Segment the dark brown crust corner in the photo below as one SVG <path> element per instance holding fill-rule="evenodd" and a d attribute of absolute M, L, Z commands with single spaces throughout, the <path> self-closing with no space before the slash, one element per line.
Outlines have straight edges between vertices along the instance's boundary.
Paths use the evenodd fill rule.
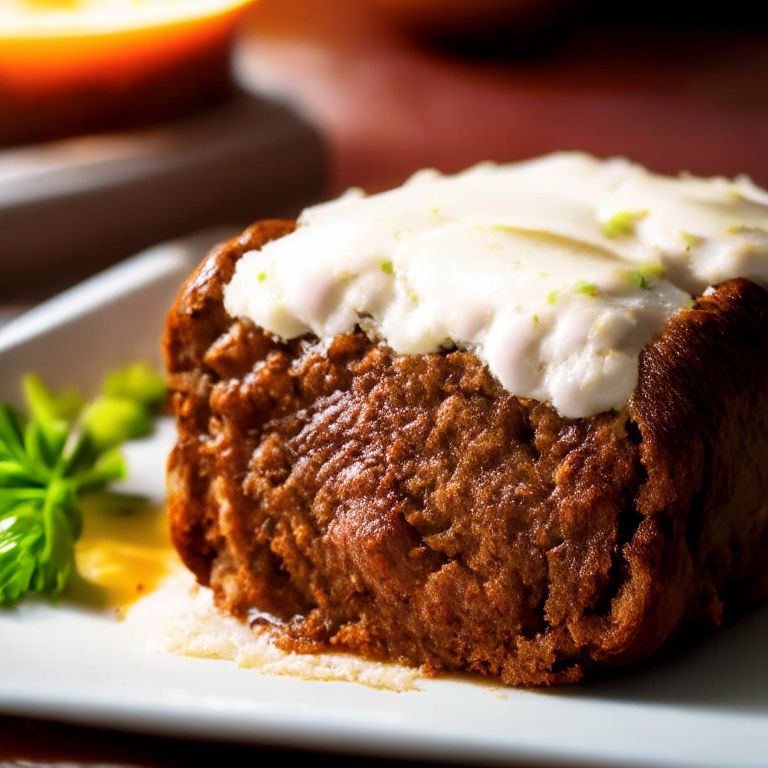
<path fill-rule="evenodd" d="M 333 648 L 420 665 L 426 672 L 471 671 L 493 676 L 512 686 L 572 682 L 590 670 L 632 662 L 648 656 L 678 629 L 719 625 L 725 609 L 764 597 L 768 589 L 768 460 L 768 293 L 747 280 L 729 280 L 691 309 L 677 313 L 641 355 L 638 387 L 626 411 L 576 420 L 563 419 L 547 405 L 509 396 L 472 354 L 464 352 L 402 357 L 356 333 L 338 337 L 326 350 L 307 338 L 282 345 L 250 324 L 229 319 L 221 306 L 222 291 L 242 253 L 293 230 L 291 222 L 265 222 L 213 252 L 187 283 L 170 314 L 164 346 L 181 438 L 169 461 L 169 506 L 173 541 L 201 583 L 212 585 L 218 606 L 244 618 L 253 606 L 286 620 L 275 636 L 284 649 L 304 651 Z"/>
<path fill-rule="evenodd" d="M 719 625 L 725 610 L 733 610 L 768 595 L 768 570 L 763 566 L 768 552 L 768 292 L 747 279 L 733 279 L 720 285 L 709 295 L 701 297 L 694 309 L 678 312 L 666 324 L 661 334 L 641 354 L 638 384 L 629 409 L 642 437 L 641 454 L 649 477 L 636 500 L 639 512 L 663 525 L 664 554 L 658 565 L 669 571 L 668 584 L 692 584 L 690 591 L 652 596 L 658 604 L 658 643 L 678 623 Z"/>
<path fill-rule="evenodd" d="M 231 322 L 222 305 L 223 287 L 231 278 L 237 261 L 246 252 L 259 249 L 266 243 L 295 230 L 295 222 L 286 220 L 267 220 L 252 225 L 237 237 L 214 248 L 185 283 L 169 313 L 162 345 L 173 409 L 178 421 L 180 437 L 168 461 L 168 512 L 172 542 L 201 584 L 208 585 L 211 563 L 215 554 L 216 522 L 211 516 L 210 470 L 196 443 L 207 433 L 210 414 L 207 405 L 211 383 L 210 377 L 199 375 L 206 352 L 214 341 Z"/>

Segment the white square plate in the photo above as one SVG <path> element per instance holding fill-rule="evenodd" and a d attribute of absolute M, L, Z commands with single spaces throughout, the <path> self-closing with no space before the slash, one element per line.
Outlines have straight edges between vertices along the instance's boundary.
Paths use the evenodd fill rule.
<path fill-rule="evenodd" d="M 592 682 L 544 692 L 501 689 L 462 680 L 427 680 L 419 691 L 400 693 L 341 682 L 320 682 L 270 676 L 226 662 L 153 653 L 110 615 L 34 602 L 0 613 L 0 712 L 162 734 L 325 749 L 370 755 L 488 763 L 647 766 L 755 766 L 768 764 L 768 609 L 758 610 L 695 647 Z M 0 330 L 0 399 L 17 401 L 20 375 L 33 369 L 54 387 L 73 383 L 90 393 L 107 369 L 141 358 L 158 359 L 163 320 L 177 290 L 215 237 L 211 235 L 161 246 L 132 259 L 36 309 Z M 164 455 L 169 442 L 160 438 L 131 446 L 134 487 L 154 495 L 163 494 Z"/>

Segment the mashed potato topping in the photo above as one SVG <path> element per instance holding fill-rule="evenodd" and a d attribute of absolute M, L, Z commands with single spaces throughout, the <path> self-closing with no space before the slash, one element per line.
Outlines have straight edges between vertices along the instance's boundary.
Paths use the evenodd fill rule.
<path fill-rule="evenodd" d="M 401 354 L 431 353 L 454 345 L 474 351 L 513 395 L 551 402 L 563 417 L 583 417 L 625 405 L 636 385 L 638 354 L 671 314 L 691 304 L 707 287 L 737 276 L 768 284 L 768 193 L 745 179 L 663 177 L 622 159 L 602 161 L 580 153 L 561 153 L 522 163 L 506 165 L 483 164 L 451 177 L 423 170 L 398 189 L 369 197 L 354 189 L 334 201 L 305 210 L 295 232 L 243 256 L 225 293 L 225 307 L 232 316 L 248 318 L 284 340 L 312 332 L 324 340 L 360 327 Z"/>

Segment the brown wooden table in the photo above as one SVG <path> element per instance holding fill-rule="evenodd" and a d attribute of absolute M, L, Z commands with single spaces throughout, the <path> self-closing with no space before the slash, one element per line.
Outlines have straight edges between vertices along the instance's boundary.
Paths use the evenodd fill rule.
<path fill-rule="evenodd" d="M 707 12 L 703 5 L 647 0 L 640 5 L 591 0 L 602 7 L 574 19 L 564 19 L 541 43 L 516 56 L 495 44 L 458 53 L 436 45 L 421 44 L 373 13 L 364 0 L 259 0 L 250 21 L 251 54 L 244 56 L 243 73 L 256 87 L 284 95 L 324 132 L 331 157 L 331 194 L 353 185 L 377 189 L 398 184 L 419 167 L 431 166 L 450 173 L 481 160 L 516 160 L 556 150 L 577 149 L 601 155 L 624 155 L 664 173 L 748 174 L 758 183 L 768 187 L 768 86 L 768 27 L 758 12 L 747 12 L 746 0 L 731 0 L 728 12 Z M 499 29 L 496 38 L 520 39 L 525 30 Z"/>
<path fill-rule="evenodd" d="M 304 751 L 257 746 L 248 746 L 164 738 L 73 726 L 46 721 L 0 716 L 0 765 L 67 766 L 99 766 L 121 768 L 187 768 L 198 765 L 252 768 L 261 765 L 283 765 L 289 761 L 300 766 L 319 759 L 328 759 L 328 755 Z M 365 765 L 371 768 L 422 766 L 430 763 L 365 758 Z M 361 758 L 357 756 L 332 755 L 333 764 L 339 768 L 349 768 L 360 764 Z"/>

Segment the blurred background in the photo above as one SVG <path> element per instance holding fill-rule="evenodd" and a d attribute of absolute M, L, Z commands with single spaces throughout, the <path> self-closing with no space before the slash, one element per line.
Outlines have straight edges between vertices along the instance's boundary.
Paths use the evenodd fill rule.
<path fill-rule="evenodd" d="M 157 242 L 213 226 L 239 227 L 265 216 L 293 216 L 304 205 L 357 185 L 374 192 L 400 183 L 419 167 L 432 166 L 449 173 L 484 159 L 512 161 L 560 149 L 582 149 L 601 156 L 625 155 L 658 171 L 749 176 L 768 186 L 768 26 L 763 12 L 740 0 L 715 7 L 674 0 L 619 4 L 605 0 L 113 0 L 0 0 L 0 305 L 8 312 L 35 302 L 113 262 Z"/>

